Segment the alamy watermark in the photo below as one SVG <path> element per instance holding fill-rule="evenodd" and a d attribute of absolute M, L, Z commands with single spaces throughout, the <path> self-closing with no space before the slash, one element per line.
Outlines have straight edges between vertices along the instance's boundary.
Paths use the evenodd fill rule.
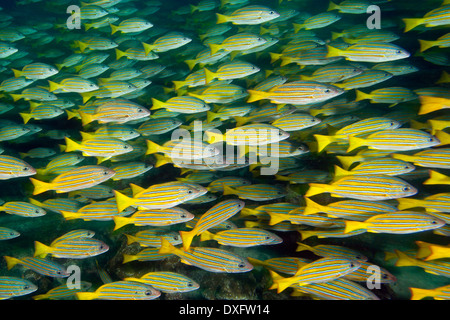
<path fill-rule="evenodd" d="M 70 30 L 77 29 L 81 29 L 81 10 L 79 6 L 75 5 L 70 5 L 67 9 L 67 14 L 71 14 L 66 23 L 68 29 Z"/>
<path fill-rule="evenodd" d="M 381 29 L 381 10 L 379 6 L 375 5 L 370 5 L 369 7 L 368 5 L 366 12 L 371 15 L 367 20 L 366 24 L 367 28 L 371 30 L 374 29 Z"/>

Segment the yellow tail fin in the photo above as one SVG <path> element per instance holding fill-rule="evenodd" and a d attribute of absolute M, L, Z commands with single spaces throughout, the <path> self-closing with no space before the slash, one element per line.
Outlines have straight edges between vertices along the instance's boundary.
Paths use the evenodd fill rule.
<path fill-rule="evenodd" d="M 305 201 L 306 205 L 303 211 L 304 216 L 305 215 L 309 215 L 314 214 L 321 212 L 327 212 L 323 209 L 327 207 L 318 204 L 310 199 L 309 198 L 305 198 Z"/>
<path fill-rule="evenodd" d="M 161 238 L 161 248 L 160 246 L 159 254 L 173 254 L 177 249 L 176 247 L 171 244 L 168 240 L 162 237 Z"/>
<path fill-rule="evenodd" d="M 327 52 L 326 58 L 332 57 L 343 56 L 345 57 L 345 51 L 331 46 L 327 45 L 328 53 Z"/>
<path fill-rule="evenodd" d="M 21 263 L 22 262 L 18 259 L 13 257 L 5 256 L 4 257 L 4 258 L 6 262 L 8 271 L 9 270 L 10 270 L 16 265 Z"/>
<path fill-rule="evenodd" d="M 128 263 L 129 262 L 138 260 L 138 256 L 137 255 L 133 255 L 123 254 L 123 259 L 122 264 Z"/>
<path fill-rule="evenodd" d="M 371 99 L 371 95 L 358 90 L 356 90 L 356 97 L 355 102 L 368 99 L 370 100 Z"/>
<path fill-rule="evenodd" d="M 436 41 L 430 41 L 422 40 L 418 40 L 420 45 L 420 52 L 423 52 L 437 45 Z"/>
<path fill-rule="evenodd" d="M 75 294 L 78 300 L 92 300 L 97 298 L 98 296 L 98 294 L 94 292 L 77 292 Z"/>
<path fill-rule="evenodd" d="M 124 217 L 114 216 L 113 218 L 115 225 L 114 229 L 112 230 L 114 231 L 121 228 L 126 225 L 132 223 L 132 222 L 129 217 Z"/>
<path fill-rule="evenodd" d="M 347 152 L 351 152 L 351 151 L 363 146 L 365 146 L 366 143 L 365 140 L 354 136 L 349 136 L 349 146 L 347 150 Z"/>
<path fill-rule="evenodd" d="M 229 21 L 228 16 L 217 13 L 216 12 L 217 21 L 216 23 L 218 24 L 225 23 Z"/>
<path fill-rule="evenodd" d="M 65 152 L 67 152 L 78 151 L 82 149 L 82 145 L 74 141 L 67 137 L 65 137 L 66 145 Z"/>
<path fill-rule="evenodd" d="M 35 248 L 34 257 L 36 257 L 45 258 L 48 254 L 52 252 L 53 249 L 49 246 L 43 244 L 43 243 L 36 241 L 33 243 L 35 244 Z"/>
<path fill-rule="evenodd" d="M 111 30 L 111 35 L 112 35 L 120 30 L 120 27 L 116 26 L 112 24 L 110 24 Z"/>
<path fill-rule="evenodd" d="M 121 212 L 130 206 L 133 206 L 135 202 L 136 201 L 132 198 L 126 196 L 115 190 L 114 191 L 114 192 L 117 204 L 119 214 Z"/>
<path fill-rule="evenodd" d="M 229 186 L 225 185 L 223 185 L 223 195 L 236 195 L 236 190 L 235 190 Z"/>
<path fill-rule="evenodd" d="M 433 170 L 429 170 L 430 178 L 423 182 L 423 184 L 427 185 L 442 184 L 450 184 L 450 177 Z"/>
<path fill-rule="evenodd" d="M 71 220 L 80 218 L 81 216 L 80 214 L 76 212 L 72 212 L 60 210 L 60 212 L 66 220 Z"/>
<path fill-rule="evenodd" d="M 49 86 L 49 91 L 52 92 L 57 90 L 61 88 L 63 88 L 63 86 L 59 84 L 52 81 L 48 80 Z"/>
<path fill-rule="evenodd" d="M 80 110 L 78 110 L 78 112 L 81 118 L 82 124 L 84 126 L 94 121 L 95 120 L 94 115 L 86 113 Z"/>
<path fill-rule="evenodd" d="M 404 210 L 417 207 L 422 207 L 423 201 L 423 200 L 414 199 L 408 198 L 399 198 L 395 200 L 397 200 L 399 204 L 398 205 L 398 210 Z"/>
<path fill-rule="evenodd" d="M 420 300 L 426 297 L 433 297 L 435 294 L 434 290 L 425 289 L 417 288 L 409 288 L 411 293 L 411 300 Z"/>
<path fill-rule="evenodd" d="M 212 72 L 206 68 L 204 68 L 205 74 L 206 84 L 210 83 L 212 81 L 216 78 L 216 73 Z"/>
<path fill-rule="evenodd" d="M 425 19 L 421 18 L 415 18 L 417 19 L 411 18 L 413 19 L 402 19 L 405 24 L 405 28 L 404 32 L 407 32 L 424 23 Z"/>
<path fill-rule="evenodd" d="M 266 99 L 269 94 L 265 92 L 253 90 L 247 90 L 249 94 L 249 96 L 247 100 L 248 103 L 264 99 Z"/>
<path fill-rule="evenodd" d="M 367 224 L 363 222 L 355 221 L 345 221 L 345 228 L 344 233 L 348 233 L 353 231 L 356 230 L 365 229 L 367 228 Z"/>
<path fill-rule="evenodd" d="M 216 44 L 210 43 L 207 45 L 210 47 L 211 55 L 212 55 L 216 54 L 220 49 L 221 51 L 222 46 L 220 44 Z"/>
<path fill-rule="evenodd" d="M 27 124 L 32 117 L 32 115 L 28 113 L 19 113 L 19 115 L 23 118 L 24 122 L 24 124 Z"/>
<path fill-rule="evenodd" d="M 154 98 L 151 98 L 152 104 L 151 110 L 153 110 L 165 108 L 165 103 Z"/>
<path fill-rule="evenodd" d="M 309 188 L 305 195 L 305 197 L 309 197 L 326 192 L 328 192 L 329 188 L 330 188 L 329 185 L 323 184 L 313 183 L 309 183 Z"/>
<path fill-rule="evenodd" d="M 127 53 L 118 49 L 115 49 L 116 56 L 116 60 L 118 60 L 123 57 L 125 57 L 123 56 L 127 57 Z"/>
<path fill-rule="evenodd" d="M 147 148 L 146 155 L 161 152 L 162 147 L 159 145 L 149 140 L 146 140 Z"/>
<path fill-rule="evenodd" d="M 354 174 L 350 171 L 345 170 L 340 167 L 336 165 L 334 165 L 334 179 L 336 180 L 341 178 L 345 176 L 352 175 Z"/>
<path fill-rule="evenodd" d="M 316 151 L 320 152 L 324 150 L 328 145 L 339 140 L 334 137 L 335 136 L 330 136 L 324 135 L 314 134 L 314 138 L 315 137 L 318 144 L 317 145 L 318 150 Z"/>
<path fill-rule="evenodd" d="M 53 186 L 51 183 L 48 183 L 37 180 L 33 178 L 30 178 L 31 181 L 34 186 L 33 196 L 47 191 L 52 190 Z"/>

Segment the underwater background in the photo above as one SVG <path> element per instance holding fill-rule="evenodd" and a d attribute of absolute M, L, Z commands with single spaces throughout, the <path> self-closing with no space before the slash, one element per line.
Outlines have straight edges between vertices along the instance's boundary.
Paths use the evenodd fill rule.
<path fill-rule="evenodd" d="M 431 170 L 449 176 L 448 150 L 449 44 L 450 5 L 442 1 L 375 1 L 353 0 L 337 1 L 332 8 L 329 1 L 318 0 L 128 1 L 0 1 L 0 146 L 2 154 L 27 162 L 13 164 L 1 158 L 0 197 L 2 201 L 0 226 L 17 231 L 20 236 L 0 238 L 0 256 L 17 258 L 35 257 L 36 241 L 51 247 L 55 239 L 75 230 L 89 230 L 109 249 L 71 258 L 62 258 L 48 253 L 45 259 L 67 268 L 76 264 L 81 272 L 81 280 L 90 283 L 87 290 L 77 290 L 53 299 L 78 299 L 74 292 L 94 292 L 103 285 L 156 272 L 168 271 L 186 276 L 199 285 L 195 290 L 163 291 L 154 298 L 164 300 L 251 300 L 352 299 L 410 300 L 411 288 L 432 289 L 450 285 L 448 177 L 429 182 Z M 184 257 L 180 231 L 190 231 L 198 220 L 154 220 L 139 225 L 129 221 L 118 229 L 113 218 L 121 213 L 97 206 L 102 218 L 83 220 L 83 212 L 68 218 L 61 211 L 76 212 L 87 205 L 121 199 L 117 192 L 133 200 L 139 193 L 130 189 L 130 183 L 148 190 L 154 185 L 177 182 L 167 193 L 180 195 L 189 182 L 198 186 L 197 198 L 176 202 L 164 208 L 181 208 L 212 225 L 205 230 L 216 235 L 227 228 L 251 228 L 264 231 L 275 240 L 272 244 L 246 234 L 232 235 L 241 246 L 196 234 L 190 247 L 218 248 L 249 261 L 252 269 L 242 272 L 207 270 L 196 265 L 200 256 L 190 262 Z M 213 167 L 180 165 L 168 156 L 172 132 L 181 127 L 193 133 L 193 120 L 201 120 L 204 128 L 216 128 L 221 132 L 248 124 L 270 124 L 286 133 L 287 155 L 279 156 L 279 170 L 273 175 L 261 175 L 261 164 Z M 314 294 L 296 287 L 277 292 L 272 271 L 284 278 L 292 277 L 300 267 L 330 254 L 306 249 L 298 251 L 299 243 L 310 246 L 335 245 L 359 252 L 388 276 L 377 289 L 366 288 L 369 271 L 353 282 L 376 295 Z M 372 222 L 385 231 L 368 231 L 371 222 L 349 236 L 344 229 L 350 216 L 331 216 L 320 210 L 310 216 L 303 213 L 311 184 L 320 184 L 324 191 L 310 197 L 322 206 L 344 200 L 373 201 L 442 221 L 438 228 L 419 226 L 415 216 L 402 222 L 410 230 L 403 233 L 387 222 Z M 383 199 L 371 194 L 369 199 L 358 198 L 357 191 L 370 187 L 358 182 L 340 196 L 323 186 L 336 186 L 336 165 L 349 171 L 344 176 L 357 176 L 351 162 L 348 168 L 338 157 L 354 157 L 354 164 L 364 164 L 376 159 L 395 159 L 392 154 L 415 155 L 422 150 L 435 150 L 439 165 L 423 164 L 414 156 L 404 161 L 415 168 L 404 173 L 392 164 L 374 164 L 360 174 L 369 177 L 396 177 L 418 191 L 410 195 L 391 195 Z M 387 137 L 382 148 L 371 145 L 370 134 L 387 130 L 376 123 L 358 136 L 367 142 L 349 151 L 348 136 L 321 148 L 315 135 L 332 136 L 350 124 L 373 118 L 390 119 L 401 127 L 421 131 L 398 135 L 408 147 L 398 149 L 402 141 Z M 30 300 L 66 283 L 65 277 L 51 276 L 20 262 L 11 266 L 2 258 L 0 262 L 0 276 L 26 279 L 37 287 L 33 292 L 11 294 L 15 289 L 0 282 L 0 299 Z M 129 236 L 148 230 L 177 237 L 179 252 L 145 261 L 138 259 L 124 263 L 124 255 L 133 256 L 150 247 L 156 256 L 160 246 L 149 246 Z M 123 164 L 122 176 L 92 183 L 93 172 L 83 173 L 82 178 L 63 174 L 82 166 L 100 166 L 111 169 Z M 439 246 L 444 252 L 436 267 L 422 264 L 424 256 L 417 258 L 418 241 Z M 397 199 L 423 199 L 435 195 L 442 195 L 439 209 L 427 202 L 401 209 Z M 226 219 L 221 204 L 228 199 L 240 199 L 246 206 Z M 81 7 L 81 29 L 68 29 L 69 5 Z M 66 192 L 56 182 L 37 195 L 36 180 L 49 183 L 62 175 L 65 183 L 78 186 Z M 230 189 L 211 192 L 208 186 L 223 176 L 236 178 Z M 147 205 L 122 205 L 131 210 L 158 209 L 153 203 L 166 201 L 166 193 L 156 194 Z M 68 158 L 55 167 L 48 167 L 50 160 L 67 153 L 82 155 L 82 163 Z M 405 19 L 425 19 L 438 8 L 437 18 L 405 30 Z M 376 54 L 391 50 L 392 44 L 409 54 L 399 59 Z M 14 170 L 27 164 L 35 170 L 33 175 L 17 175 Z M 399 266 L 396 250 L 417 260 Z M 261 262 L 280 257 L 287 269 Z M 420 133 L 439 139 L 433 145 L 422 143 Z M 141 106 L 150 113 L 142 117 L 127 107 Z M 433 97 L 433 110 L 424 110 L 424 97 Z M 85 249 L 68 245 L 64 249 L 75 256 Z M 370 4 L 379 8 L 379 22 L 373 12 L 366 13 Z M 116 108 L 109 113 L 98 107 L 107 102 Z M 320 74 L 315 71 L 329 65 L 340 67 Z M 346 276 L 347 272 L 331 275 L 324 283 Z M 239 9 L 257 5 L 264 8 L 251 8 L 239 18 Z M 151 22 L 151 27 L 138 20 L 120 23 L 136 17 Z M 434 42 L 426 51 L 419 39 Z M 383 77 L 369 72 L 377 67 L 384 72 Z M 35 207 L 44 209 L 46 214 L 32 215 Z M 331 271 L 314 269 L 318 278 Z M 122 152 L 125 143 L 132 147 L 133 153 Z M 246 33 L 244 37 L 226 42 L 231 36 Z M 192 99 L 169 103 L 175 96 Z M 252 44 L 262 38 L 273 45 Z M 218 24 L 218 13 L 230 20 Z M 278 99 L 269 91 L 281 87 Z M 213 216 L 205 216 L 215 206 L 220 206 Z M 215 73 L 208 80 L 203 68 Z M 244 61 L 228 69 L 220 66 Z M 332 87 L 337 96 L 324 95 Z M 163 121 L 178 120 L 169 128 Z M 367 28 L 378 21 L 381 29 Z M 332 56 L 330 47 L 338 49 L 340 53 Z M 16 202 L 29 203 L 23 207 L 12 206 Z M 239 189 L 244 185 L 259 186 L 252 189 Z M 132 102 L 115 105 L 121 98 Z M 212 257 L 220 267 L 222 257 Z M 220 90 L 207 92 L 216 83 Z M 66 198 L 65 203 L 47 201 Z M 274 10 L 277 18 L 266 18 Z M 388 92 L 375 91 L 387 88 L 396 88 Z M 113 35 L 111 25 L 120 27 Z M 269 144 L 258 140 L 256 146 Z M 359 91 L 369 95 L 361 99 Z M 57 69 L 48 72 L 46 65 Z M 336 234 L 319 234 L 331 230 Z M 375 52 L 369 46 L 377 43 Z M 93 82 L 95 90 L 87 89 Z M 317 119 L 313 125 L 306 122 Z"/>

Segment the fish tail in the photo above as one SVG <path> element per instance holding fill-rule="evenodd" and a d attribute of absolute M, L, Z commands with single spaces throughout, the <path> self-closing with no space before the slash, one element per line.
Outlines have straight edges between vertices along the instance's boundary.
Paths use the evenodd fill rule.
<path fill-rule="evenodd" d="M 182 239 L 183 245 L 184 250 L 186 251 L 189 249 L 195 235 L 196 235 L 196 231 L 197 230 L 193 229 L 190 231 L 180 231 L 180 235 Z"/>
<path fill-rule="evenodd" d="M 348 233 L 353 231 L 356 230 L 362 229 L 366 229 L 367 225 L 366 223 L 358 221 L 345 221 L 345 228 L 344 233 Z"/>
<path fill-rule="evenodd" d="M 236 191 L 232 188 L 230 186 L 224 185 L 223 186 L 223 195 L 229 195 L 236 194 Z"/>
<path fill-rule="evenodd" d="M 356 97 L 355 102 L 368 99 L 371 99 L 371 95 L 369 94 L 367 94 L 359 90 L 354 91 L 356 92 Z"/>
<path fill-rule="evenodd" d="M 222 47 L 220 44 L 216 44 L 210 43 L 207 45 L 210 47 L 211 55 L 213 55 L 219 51 Z"/>
<path fill-rule="evenodd" d="M 14 73 L 14 77 L 17 77 L 15 78 L 22 76 L 23 72 L 15 69 L 12 69 L 13 73 Z"/>
<path fill-rule="evenodd" d="M 428 121 L 431 126 L 432 130 L 432 134 L 434 134 L 437 132 L 435 131 L 446 129 L 444 128 L 448 127 L 449 123 L 448 121 L 440 120 L 430 120 L 432 119 L 428 120 Z"/>
<path fill-rule="evenodd" d="M 74 141 L 67 137 L 65 137 L 66 145 L 65 152 L 70 152 L 80 150 L 82 146 Z"/>
<path fill-rule="evenodd" d="M 420 96 L 419 98 L 421 103 L 421 107 L 418 114 L 421 115 L 435 111 L 440 110 L 445 107 L 446 103 L 448 106 L 448 99 L 436 97 L 428 96 Z"/>
<path fill-rule="evenodd" d="M 243 125 L 248 122 L 249 118 L 247 117 L 235 116 L 234 119 L 236 122 L 236 126 L 238 127 Z"/>
<path fill-rule="evenodd" d="M 321 205 L 315 202 L 310 199 L 305 197 L 305 203 L 306 205 L 303 212 L 303 215 L 307 215 L 314 214 L 320 212 L 324 212 L 324 206 Z"/>
<path fill-rule="evenodd" d="M 154 156 L 156 159 L 155 168 L 157 168 L 165 165 L 171 163 L 165 156 L 158 154 L 154 154 Z"/>
<path fill-rule="evenodd" d="M 338 140 L 335 137 L 331 136 L 324 135 L 314 134 L 314 138 L 315 137 L 318 144 L 317 146 L 318 148 L 318 152 L 320 152 L 325 149 L 328 145 Z"/>
<path fill-rule="evenodd" d="M 407 32 L 422 24 L 424 21 L 424 19 L 422 18 L 412 18 L 408 19 L 402 19 L 405 24 L 405 28 L 404 32 Z"/>
<path fill-rule="evenodd" d="M 67 114 L 68 118 L 68 120 L 69 120 L 73 118 L 81 118 L 79 114 L 80 113 L 73 112 L 69 110 L 65 110 Z"/>
<path fill-rule="evenodd" d="M 138 239 L 134 236 L 126 234 L 123 234 L 126 236 L 127 240 L 127 245 L 129 245 L 133 243 L 138 242 Z"/>
<path fill-rule="evenodd" d="M 437 130 L 434 135 L 440 142 L 439 146 L 442 146 L 450 144 L 450 134 L 446 133 L 445 131 Z"/>
<path fill-rule="evenodd" d="M 438 184 L 448 184 L 450 181 L 450 177 L 433 170 L 429 170 L 429 172 L 430 178 L 423 182 L 423 184 L 427 185 Z"/>
<path fill-rule="evenodd" d="M 417 266 L 415 259 L 411 258 L 404 253 L 398 250 L 395 250 L 395 254 L 397 255 L 398 259 L 396 263 L 395 262 L 395 266 L 399 267 L 408 266 Z"/>
<path fill-rule="evenodd" d="M 270 52 L 269 53 L 271 59 L 270 63 L 272 64 L 276 61 L 280 59 L 281 59 L 282 55 L 283 54 L 278 53 L 274 53 Z"/>
<path fill-rule="evenodd" d="M 446 83 L 450 82 L 450 74 L 445 71 L 443 71 L 441 77 L 437 80 L 436 84 Z"/>
<path fill-rule="evenodd" d="M 190 4 L 190 12 L 193 13 L 198 10 L 199 10 L 199 7 L 194 5 Z"/>
<path fill-rule="evenodd" d="M 116 60 L 118 60 L 123 57 L 125 56 L 126 58 L 127 54 L 125 52 L 120 50 L 116 48 L 115 50 L 116 56 Z"/>
<path fill-rule="evenodd" d="M 175 91 L 177 91 L 183 87 L 184 85 L 185 87 L 185 81 L 171 81 L 173 82 Z"/>
<path fill-rule="evenodd" d="M 115 190 L 114 191 L 114 192 L 117 204 L 118 211 L 119 213 L 121 212 L 130 206 L 133 206 L 135 202 L 136 201 L 132 198 L 126 196 Z"/>
<path fill-rule="evenodd" d="M 23 118 L 24 124 L 27 124 L 32 117 L 33 116 L 29 113 L 19 113 L 19 115 Z"/>
<path fill-rule="evenodd" d="M 332 40 L 335 40 L 343 36 L 343 33 L 333 32 L 332 33 Z"/>
<path fill-rule="evenodd" d="M 216 73 L 215 73 L 211 71 L 206 68 L 204 68 L 206 83 L 207 84 L 214 80 L 216 76 Z"/>
<path fill-rule="evenodd" d="M 361 157 L 359 156 L 336 156 L 341 163 L 341 164 L 344 168 L 344 169 L 348 170 L 348 169 L 352 164 L 361 160 Z"/>
<path fill-rule="evenodd" d="M 83 112 L 80 110 L 78 110 L 78 112 L 81 118 L 82 124 L 84 126 L 94 121 L 94 116 L 91 114 Z"/>
<path fill-rule="evenodd" d="M 197 60 L 191 59 L 187 59 L 189 60 L 185 60 L 185 62 L 188 66 L 191 71 L 195 66 L 197 64 Z M 185 82 L 182 81 L 178 81 L 183 83 Z M 173 81 L 174 83 L 176 82 L 174 81 Z"/>
<path fill-rule="evenodd" d="M 205 132 L 207 139 L 206 141 L 210 144 L 212 143 L 224 141 L 224 135 L 222 134 L 209 131 L 205 131 Z"/>
<path fill-rule="evenodd" d="M 286 215 L 278 213 L 270 212 L 269 214 L 270 216 L 269 225 L 275 225 L 287 219 Z"/>
<path fill-rule="evenodd" d="M 33 196 L 34 195 L 35 195 L 45 192 L 49 190 L 52 190 L 52 184 L 37 180 L 33 178 L 30 178 L 31 181 L 34 186 Z"/>
<path fill-rule="evenodd" d="M 80 134 L 82 138 L 82 140 L 87 140 L 92 139 L 96 136 L 94 134 L 81 131 L 80 130 Z"/>
<path fill-rule="evenodd" d="M 21 99 L 22 97 L 22 95 L 20 94 L 10 94 L 10 95 L 13 99 L 14 103 L 15 102 Z"/>
<path fill-rule="evenodd" d="M 112 35 L 120 30 L 120 29 L 119 27 L 112 24 L 109 24 L 111 28 L 111 35 Z"/>
<path fill-rule="evenodd" d="M 165 103 L 154 98 L 151 98 L 152 104 L 151 110 L 153 110 L 165 108 Z"/>
<path fill-rule="evenodd" d="M 78 300 L 92 300 L 97 298 L 98 296 L 98 294 L 94 292 L 77 292 L 75 294 Z"/>
<path fill-rule="evenodd" d="M 85 53 L 83 52 L 87 49 L 88 45 L 80 41 L 76 41 L 76 42 L 78 45 L 80 49 L 81 53 Z"/>
<path fill-rule="evenodd" d="M 60 212 L 66 220 L 69 220 L 78 219 L 80 216 L 81 215 L 75 212 L 72 212 L 60 210 Z"/>
<path fill-rule="evenodd" d="M 349 146 L 347 150 L 347 152 L 351 152 L 351 151 L 360 147 L 365 146 L 365 141 L 364 139 L 353 136 L 349 136 Z"/>
<path fill-rule="evenodd" d="M 426 297 L 433 297 L 435 294 L 434 290 L 425 289 L 417 288 L 411 288 L 413 287 L 409 288 L 411 293 L 411 300 L 420 300 Z"/>
<path fill-rule="evenodd" d="M 112 218 L 114 219 L 115 226 L 113 230 L 114 231 L 115 231 L 130 223 L 130 218 L 126 217 L 120 217 L 116 216 Z"/>
<path fill-rule="evenodd" d="M 32 296 L 32 299 L 37 300 L 43 300 L 48 298 L 50 296 L 47 294 L 39 294 L 41 295 Z"/>
<path fill-rule="evenodd" d="M 395 200 L 397 200 L 399 204 L 398 205 L 398 210 L 403 210 L 416 207 L 421 207 L 422 205 L 422 200 L 407 198 L 399 198 Z"/>
<path fill-rule="evenodd" d="M 35 244 L 35 248 L 34 257 L 36 257 L 45 258 L 48 254 L 52 252 L 52 248 L 38 241 L 35 241 L 34 244 Z"/>
<path fill-rule="evenodd" d="M 262 35 L 270 32 L 269 31 L 268 29 L 263 27 L 264 26 L 260 26 L 260 35 Z"/>
<path fill-rule="evenodd" d="M 344 56 L 343 52 L 344 52 L 343 50 L 327 45 L 328 52 L 326 56 L 326 58 L 332 57 L 343 56 Z"/>
<path fill-rule="evenodd" d="M 309 197 L 326 192 L 329 188 L 330 187 L 326 184 L 310 183 L 309 184 L 309 188 L 305 195 L 305 197 Z"/>
<path fill-rule="evenodd" d="M 9 270 L 10 270 L 16 265 L 21 263 L 22 262 L 18 259 L 13 257 L 8 256 L 4 256 L 5 261 L 6 261 L 8 271 Z"/>
<path fill-rule="evenodd" d="M 145 189 L 135 184 L 131 183 L 129 184 L 132 190 L 133 197 L 140 192 L 144 190 L 145 190 Z"/>
<path fill-rule="evenodd" d="M 345 176 L 351 175 L 354 174 L 350 171 L 348 171 L 336 165 L 334 165 L 334 179 L 339 179 Z"/>
<path fill-rule="evenodd" d="M 52 92 L 63 87 L 63 86 L 55 82 L 48 80 L 49 86 L 49 92 Z"/>
<path fill-rule="evenodd" d="M 214 234 L 208 231 L 205 231 L 200 234 L 200 241 L 203 241 L 214 240 L 214 236 L 215 236 Z"/>
<path fill-rule="evenodd" d="M 228 16 L 222 14 L 216 13 L 217 21 L 216 23 L 218 24 L 225 23 L 229 21 Z"/>
<path fill-rule="evenodd" d="M 161 246 L 159 250 L 159 254 L 173 254 L 174 251 L 176 251 L 176 247 L 173 245 L 166 239 L 162 237 L 161 238 Z"/>
<path fill-rule="evenodd" d="M 157 153 L 161 151 L 161 146 L 149 140 L 146 140 L 147 148 L 146 155 L 151 154 Z"/>
<path fill-rule="evenodd" d="M 123 259 L 122 264 L 128 263 L 129 262 L 134 261 L 138 259 L 138 256 L 137 255 L 133 255 L 123 254 Z"/>
<path fill-rule="evenodd" d="M 267 95 L 267 93 L 261 91 L 251 90 L 247 90 L 249 94 L 249 96 L 247 100 L 248 103 L 260 100 L 265 99 Z"/>
<path fill-rule="evenodd" d="M 257 265 L 261 266 L 265 265 L 264 261 L 259 260 L 254 258 L 248 257 L 247 258 L 248 262 L 254 266 Z"/>
<path fill-rule="evenodd" d="M 154 45 L 151 45 L 146 43 L 142 43 L 144 48 L 145 53 L 146 57 L 154 48 Z"/>
<path fill-rule="evenodd" d="M 430 253 L 424 260 L 427 261 L 434 260 L 438 259 L 445 258 L 449 257 L 450 253 L 450 250 L 447 248 L 442 249 L 440 246 L 435 245 L 431 244 L 427 244 L 428 249 Z"/>
<path fill-rule="evenodd" d="M 327 11 L 338 10 L 341 8 L 336 4 L 331 1 L 330 1 Z"/>
<path fill-rule="evenodd" d="M 291 57 L 282 57 L 281 60 L 281 65 L 280 63 L 281 68 L 283 66 L 285 66 L 293 62 L 293 58 Z"/>
<path fill-rule="evenodd" d="M 304 26 L 303 24 L 293 23 L 294 31 L 295 34 L 299 32 Z"/>
<path fill-rule="evenodd" d="M 207 122 L 209 123 L 211 122 L 219 116 L 217 113 L 211 111 L 207 111 Z"/>
<path fill-rule="evenodd" d="M 310 246 L 300 242 L 297 242 L 298 248 L 297 246 L 296 252 L 305 251 L 313 251 L 313 248 Z"/>
<path fill-rule="evenodd" d="M 420 45 L 420 52 L 424 52 L 425 51 L 436 45 L 436 41 L 430 41 L 422 40 L 418 40 Z"/>

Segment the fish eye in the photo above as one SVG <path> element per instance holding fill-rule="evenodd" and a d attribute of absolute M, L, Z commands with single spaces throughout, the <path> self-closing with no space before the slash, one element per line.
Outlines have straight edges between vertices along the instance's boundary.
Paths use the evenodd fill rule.
<path fill-rule="evenodd" d="M 103 173 L 104 175 L 108 175 L 108 171 L 104 171 Z"/>
<path fill-rule="evenodd" d="M 24 171 L 28 171 L 30 169 L 28 167 L 24 167 L 23 169 Z"/>
<path fill-rule="evenodd" d="M 189 282 L 187 284 L 188 287 L 192 287 L 193 285 L 193 283 Z"/>
<path fill-rule="evenodd" d="M 257 40 L 260 41 L 263 39 L 259 37 L 258 36 Z"/>
<path fill-rule="evenodd" d="M 183 214 L 179 217 L 184 218 L 186 218 L 186 216 L 187 215 Z"/>
<path fill-rule="evenodd" d="M 265 239 L 266 240 L 270 240 L 270 236 L 266 236 Z"/>
<path fill-rule="evenodd" d="M 178 236 L 174 236 L 173 239 L 177 241 L 179 239 Z"/>
<path fill-rule="evenodd" d="M 429 142 L 433 142 L 435 140 L 433 138 L 429 138 L 428 140 Z"/>
<path fill-rule="evenodd" d="M 353 268 L 355 266 L 353 262 L 350 263 L 350 268 Z"/>
<path fill-rule="evenodd" d="M 145 291 L 145 295 L 148 296 L 152 295 L 151 294 L 151 291 L 147 290 L 149 291 Z"/>
<path fill-rule="evenodd" d="M 30 287 L 27 285 L 26 285 L 22 288 L 25 290 L 29 289 Z"/>
<path fill-rule="evenodd" d="M 194 192 L 192 190 L 188 190 L 188 194 L 192 194 Z"/>
<path fill-rule="evenodd" d="M 410 190 L 410 187 L 405 187 L 404 186 L 403 191 L 405 191 L 405 192 Z"/>
<path fill-rule="evenodd" d="M 244 268 L 245 266 L 245 264 L 241 263 L 237 266 L 240 268 Z"/>
<path fill-rule="evenodd" d="M 397 54 L 401 54 L 403 52 L 401 50 L 397 50 L 396 52 Z"/>
<path fill-rule="evenodd" d="M 58 270 L 58 271 L 55 272 L 59 275 L 63 273 L 62 272 Z"/>
<path fill-rule="evenodd" d="M 437 221 L 434 220 L 430 222 L 433 224 L 437 224 Z"/>
<path fill-rule="evenodd" d="M 132 86 L 130 85 L 127 87 L 130 89 L 132 89 Z"/>
<path fill-rule="evenodd" d="M 324 93 L 325 92 L 326 93 L 330 93 L 332 91 L 329 89 L 325 89 Z"/>
<path fill-rule="evenodd" d="M 138 109 L 137 112 L 142 112 L 143 110 L 142 109 Z"/>
<path fill-rule="evenodd" d="M 124 145 L 124 149 L 128 149 L 128 145 Z"/>
<path fill-rule="evenodd" d="M 274 14 L 274 12 L 272 11 L 270 11 L 269 14 Z"/>
<path fill-rule="evenodd" d="M 36 208 L 35 213 L 40 213 L 40 211 L 41 210 L 37 209 Z"/>

